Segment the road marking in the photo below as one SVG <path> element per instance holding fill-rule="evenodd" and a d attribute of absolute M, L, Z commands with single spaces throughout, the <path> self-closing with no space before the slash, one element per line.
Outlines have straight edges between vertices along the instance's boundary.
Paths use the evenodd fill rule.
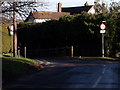
<path fill-rule="evenodd" d="M 107 68 L 104 68 L 102 73 L 104 74 L 106 69 Z"/>
<path fill-rule="evenodd" d="M 96 81 L 92 87 L 93 88 L 95 88 L 98 84 L 100 81 L 102 77 L 101 75 Z"/>
<path fill-rule="evenodd" d="M 100 81 L 102 77 L 103 76 L 99 76 L 98 78 L 92 87 L 93 88 L 95 88 L 98 84 Z M 103 68 L 102 74 L 104 74 L 106 70 L 105 66 L 107 65 L 104 65 L 104 70 Z"/>
<path fill-rule="evenodd" d="M 102 70 L 102 74 L 104 74 L 106 69 L 106 67 L 105 69 L 106 65 L 102 65 L 104 66 L 103 72 Z"/>

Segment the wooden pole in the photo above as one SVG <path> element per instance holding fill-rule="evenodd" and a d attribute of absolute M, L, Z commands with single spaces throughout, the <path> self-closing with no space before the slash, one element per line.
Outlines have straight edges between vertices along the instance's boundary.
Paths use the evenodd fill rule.
<path fill-rule="evenodd" d="M 16 2 L 13 2 L 13 26 L 14 30 L 13 41 L 13 56 L 16 57 L 17 57 L 17 29 L 16 16 Z"/>

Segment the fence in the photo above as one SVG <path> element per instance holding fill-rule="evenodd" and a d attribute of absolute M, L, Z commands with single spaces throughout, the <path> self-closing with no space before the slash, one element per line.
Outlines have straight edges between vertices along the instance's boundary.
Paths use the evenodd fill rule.
<path fill-rule="evenodd" d="M 66 56 L 72 56 L 73 58 L 73 46 L 70 47 L 62 47 L 56 48 L 42 49 L 33 49 L 27 50 L 29 49 L 24 50 L 27 52 L 23 52 L 27 54 L 23 56 L 32 57 L 53 57 Z"/>

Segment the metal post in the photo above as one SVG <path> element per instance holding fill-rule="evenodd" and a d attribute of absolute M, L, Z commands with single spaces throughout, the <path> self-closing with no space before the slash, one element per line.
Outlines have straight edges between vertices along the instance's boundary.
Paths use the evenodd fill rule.
<path fill-rule="evenodd" d="M 74 53 L 73 52 L 73 46 L 71 46 L 71 56 L 72 58 Z"/>
<path fill-rule="evenodd" d="M 104 33 L 102 33 L 102 57 L 104 57 Z"/>
<path fill-rule="evenodd" d="M 24 56 L 26 59 L 26 45 L 24 48 Z"/>

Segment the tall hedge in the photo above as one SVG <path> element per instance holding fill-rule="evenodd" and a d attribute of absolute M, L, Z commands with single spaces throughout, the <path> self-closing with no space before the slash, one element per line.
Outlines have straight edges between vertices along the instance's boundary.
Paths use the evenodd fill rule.
<path fill-rule="evenodd" d="M 107 27 L 106 29 L 105 40 L 105 52 L 107 56 L 114 56 L 116 52 L 118 52 L 120 49 L 120 26 L 119 28 L 120 22 L 120 15 L 118 14 L 106 14 L 102 15 L 102 14 L 97 15 L 93 15 L 85 13 L 83 13 L 79 15 L 74 15 L 66 16 L 61 18 L 57 21 L 49 21 L 41 24 L 37 23 L 20 23 L 18 29 L 18 36 L 19 44 L 17 45 L 21 45 L 21 47 L 27 46 L 28 49 L 34 49 L 49 48 L 53 48 L 60 47 L 69 46 L 73 45 L 75 50 L 75 55 L 90 56 L 101 56 L 101 42 L 100 25 L 104 19 L 107 22 L 105 23 Z"/>
<path fill-rule="evenodd" d="M 107 30 L 106 35 L 106 49 L 107 53 L 111 56 L 113 56 L 118 52 L 120 52 L 120 25 L 119 27 L 120 23 L 120 14 L 118 13 L 114 13 L 116 14 L 110 14 L 106 16 L 106 22 L 107 28 L 106 32 Z"/>

